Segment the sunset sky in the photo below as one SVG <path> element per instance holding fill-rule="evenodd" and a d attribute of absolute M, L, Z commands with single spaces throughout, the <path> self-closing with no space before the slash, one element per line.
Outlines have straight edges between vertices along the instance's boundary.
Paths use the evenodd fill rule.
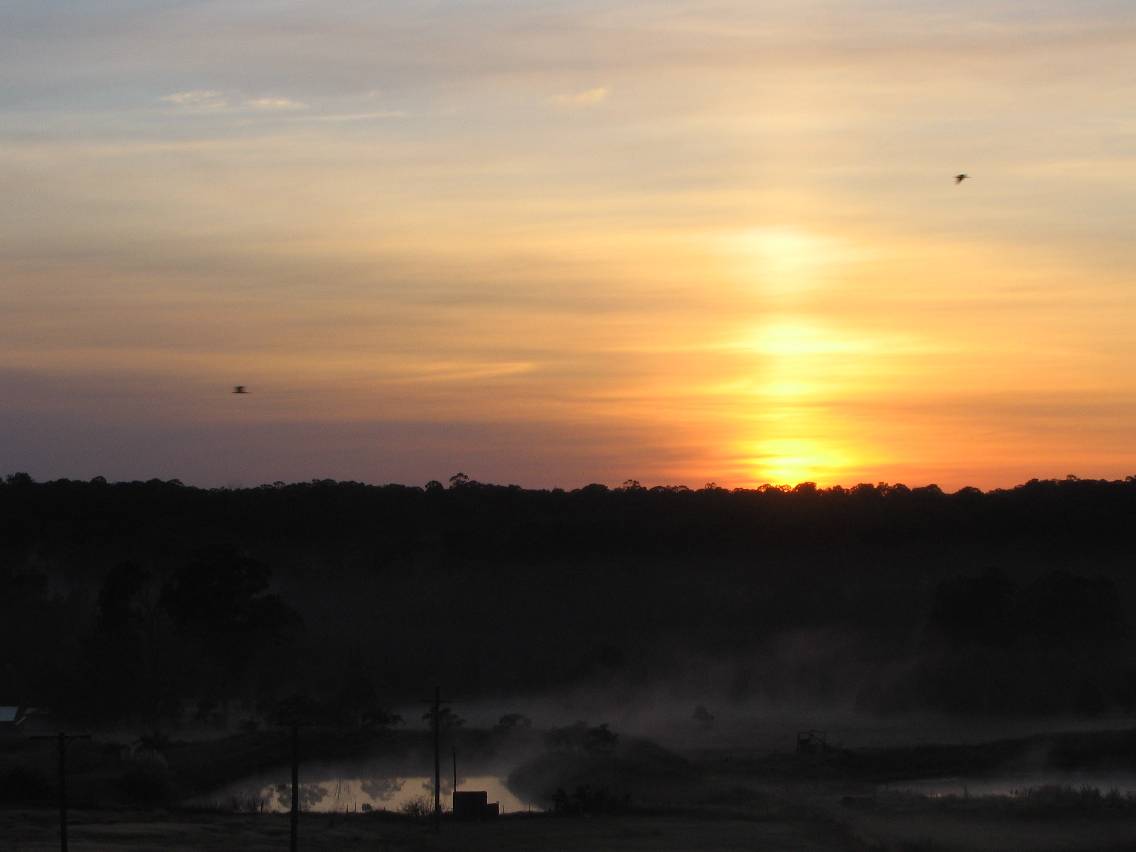
<path fill-rule="evenodd" d="M 23 469 L 37 478 L 175 478 L 207 486 L 321 478 L 420 484 L 461 470 L 481 481 L 569 487 L 635 478 L 647 485 L 898 482 L 999 488 L 1040 476 L 1122 477 L 1136 472 L 1136 5 L 1132 2 L 706 0 L 702 2 L 395 0 L 0 0 L 0 475 Z"/>

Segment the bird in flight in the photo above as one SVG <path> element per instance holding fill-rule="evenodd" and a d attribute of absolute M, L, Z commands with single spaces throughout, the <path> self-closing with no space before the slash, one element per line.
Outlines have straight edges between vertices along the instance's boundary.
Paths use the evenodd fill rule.
<path fill-rule="evenodd" d="M 242 385 L 234 386 L 232 393 L 237 394 L 247 394 L 246 386 Z"/>
<path fill-rule="evenodd" d="M 961 173 L 956 175 L 954 179 L 955 179 L 956 185 L 961 184 L 965 180 L 969 178 L 969 174 Z"/>

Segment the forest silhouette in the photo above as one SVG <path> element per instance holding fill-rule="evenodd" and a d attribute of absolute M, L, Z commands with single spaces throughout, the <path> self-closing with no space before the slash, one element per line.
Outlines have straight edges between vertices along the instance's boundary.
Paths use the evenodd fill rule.
<path fill-rule="evenodd" d="M 389 711 L 438 681 L 475 696 L 539 695 L 576 687 L 639 689 L 666 682 L 688 683 L 727 699 L 851 706 L 876 714 L 930 710 L 959 714 L 1095 714 L 1136 709 L 1130 523 L 1136 509 L 1136 480 L 1034 480 L 1016 488 L 986 492 L 891 485 L 739 489 L 592 485 L 567 492 L 483 484 L 462 475 L 421 487 L 324 481 L 204 490 L 176 482 L 36 481 L 17 473 L 0 483 L 0 702 L 48 707 L 75 724 L 139 723 L 157 729 L 191 719 L 205 725 L 233 724 L 234 706 L 269 720 L 297 702 L 326 721 L 386 725 L 398 721 Z"/>

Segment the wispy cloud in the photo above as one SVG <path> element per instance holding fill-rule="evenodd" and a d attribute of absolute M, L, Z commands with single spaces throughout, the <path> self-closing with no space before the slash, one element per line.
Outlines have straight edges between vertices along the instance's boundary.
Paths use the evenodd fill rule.
<path fill-rule="evenodd" d="M 351 113 L 336 113 L 316 115 L 299 116 L 299 120 L 321 122 L 356 122 L 402 118 L 406 116 L 406 112 L 399 110 L 388 110 L 384 111 L 378 111 Z"/>
<path fill-rule="evenodd" d="M 302 110 L 307 108 L 307 104 L 284 97 L 262 97 L 248 99 L 244 102 L 247 107 L 255 110 L 264 111 L 289 111 Z"/>
<path fill-rule="evenodd" d="M 212 90 L 199 90 L 177 92 L 162 96 L 160 100 L 178 107 L 205 110 L 223 109 L 228 107 L 228 102 L 223 92 Z"/>
<path fill-rule="evenodd" d="M 553 103 L 560 106 L 573 107 L 588 107 L 596 105 L 606 100 L 610 94 L 609 88 L 601 86 L 573 93 L 560 94 L 552 98 Z"/>
<path fill-rule="evenodd" d="M 249 110 L 263 112 L 289 112 L 307 109 L 308 104 L 286 97 L 271 96 L 253 97 L 242 97 L 238 94 L 206 89 L 194 89 L 171 93 L 160 97 L 160 101 L 181 109 L 197 111 L 242 111 Z"/>

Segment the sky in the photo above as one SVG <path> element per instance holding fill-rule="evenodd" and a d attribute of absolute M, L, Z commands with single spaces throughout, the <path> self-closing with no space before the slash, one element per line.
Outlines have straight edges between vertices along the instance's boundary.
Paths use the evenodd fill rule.
<path fill-rule="evenodd" d="M 461 471 L 480 481 L 574 488 L 591 482 L 741 486 L 800 482 L 1005 487 L 1036 477 L 1122 477 L 1136 473 L 1136 240 L 1136 6 L 1128 0 L 1069 2 L 874 0 L 525 0 L 0 0 L 0 470 L 48 478 L 169 479 L 218 487 L 323 478 L 420 484 Z"/>

